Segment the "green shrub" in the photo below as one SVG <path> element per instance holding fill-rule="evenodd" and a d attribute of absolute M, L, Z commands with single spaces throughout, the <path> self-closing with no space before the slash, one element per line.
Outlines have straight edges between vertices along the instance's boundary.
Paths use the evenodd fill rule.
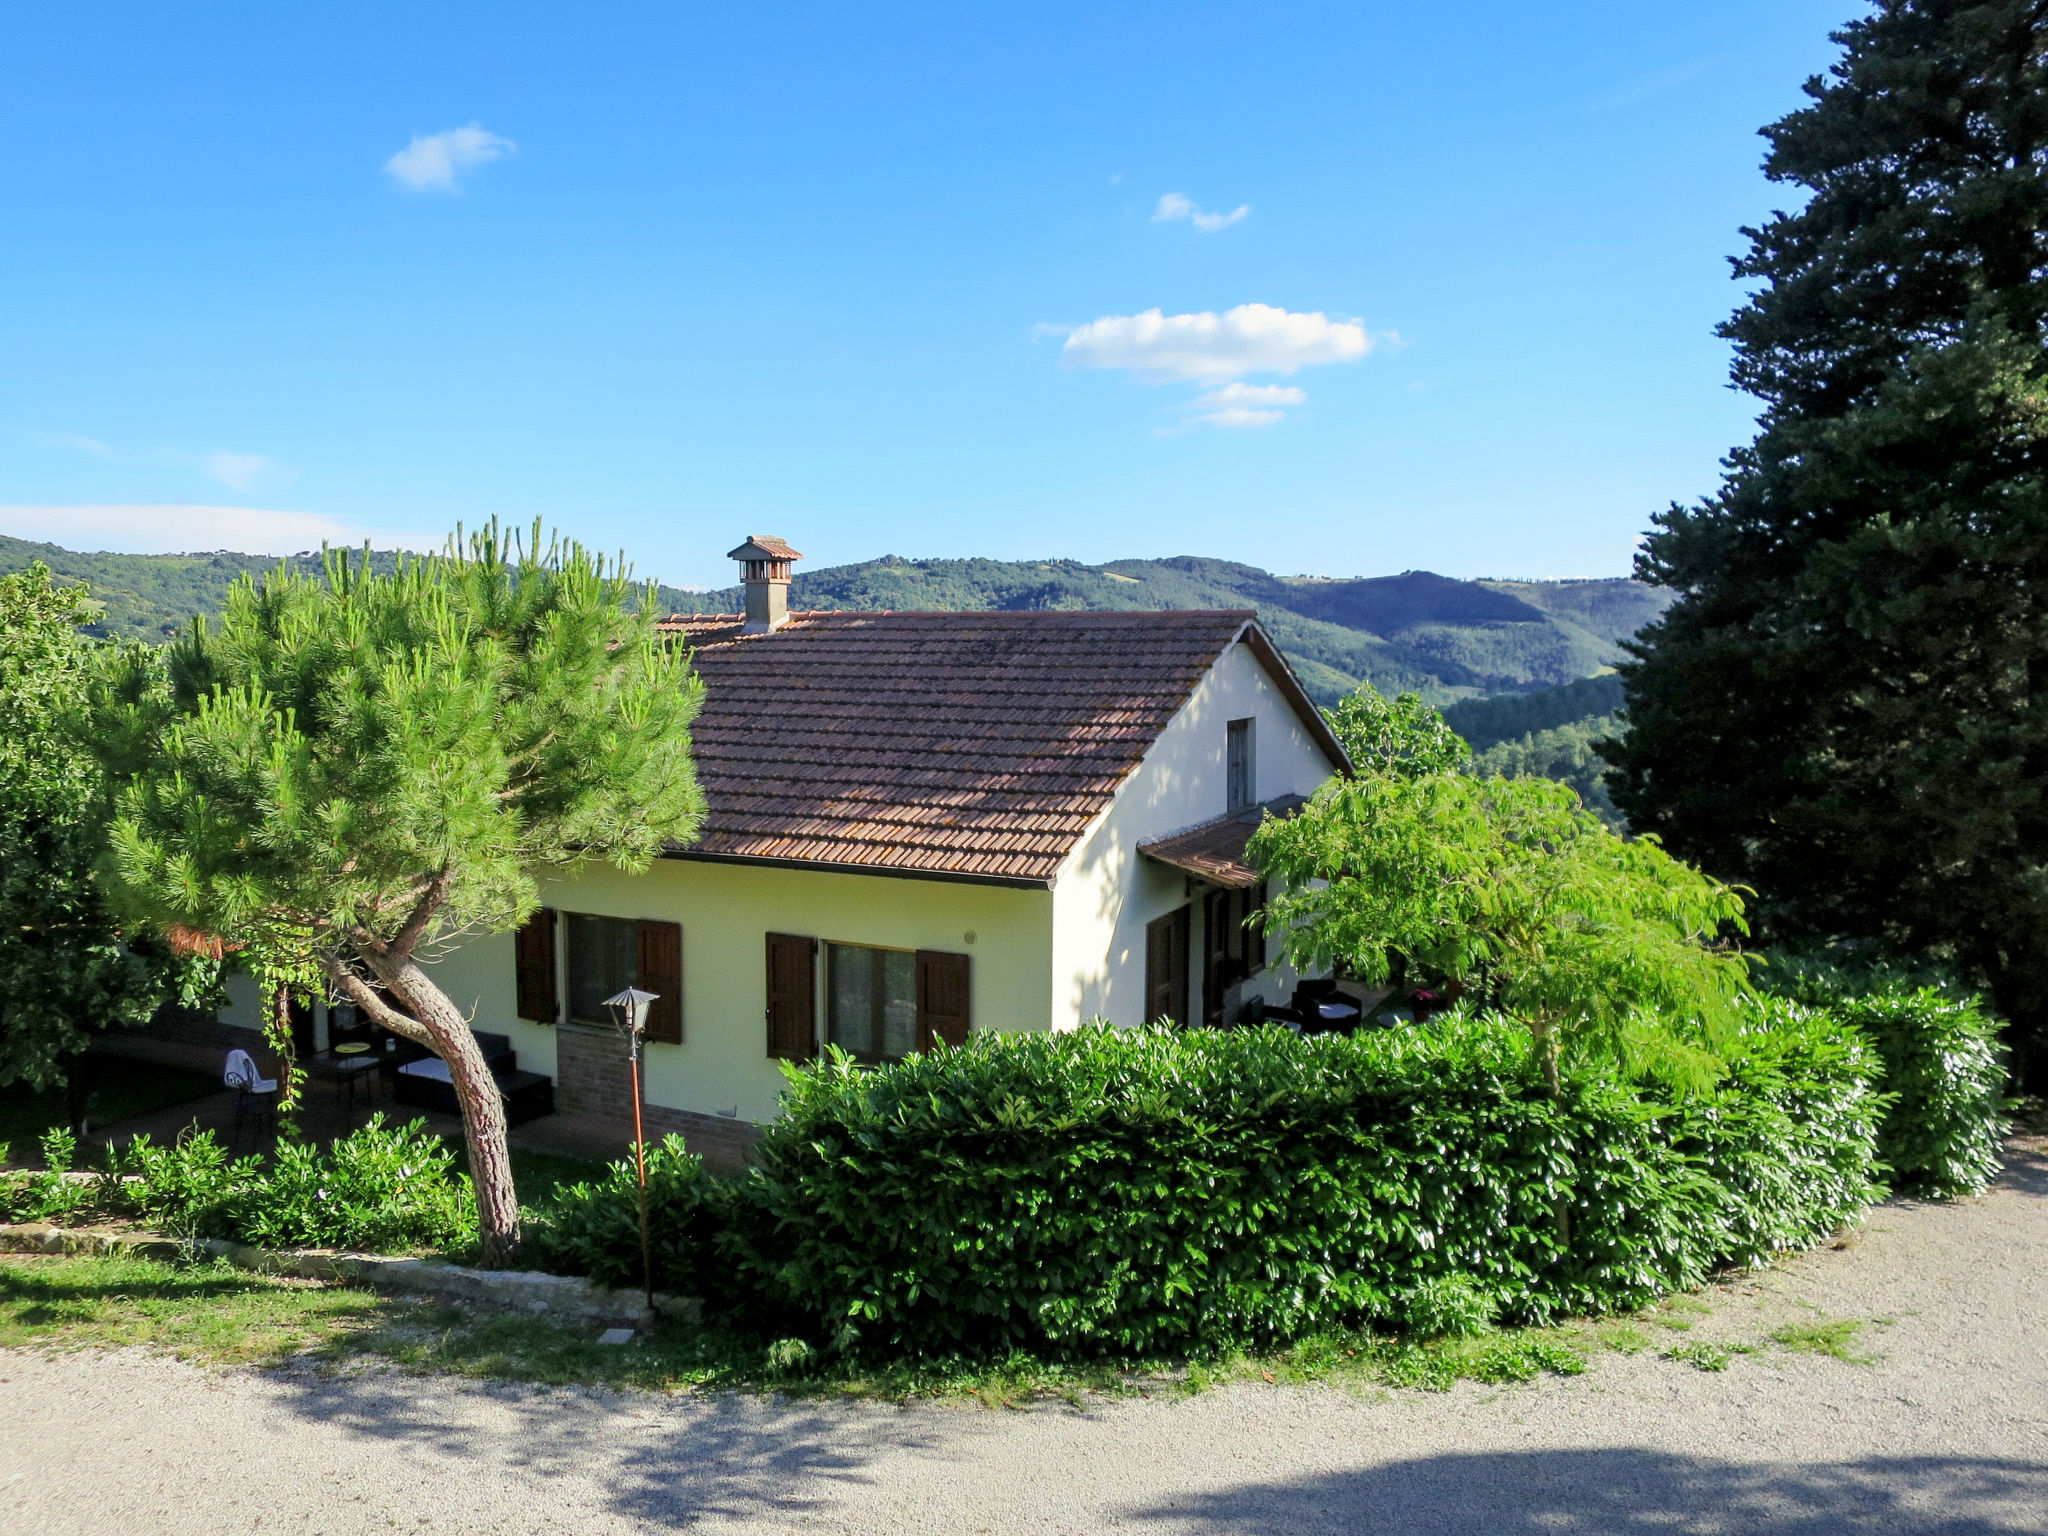
<path fill-rule="evenodd" d="M 1610 1068 L 1580 1064 L 1553 1099 L 1532 1066 L 1525 1030 L 1509 1021 L 1453 1015 L 1426 1029 L 1301 1039 L 1279 1028 L 1232 1032 L 1107 1029 L 983 1038 L 872 1072 L 835 1057 L 791 1073 L 784 1115 L 767 1129 L 727 1230 L 694 1251 L 720 1250 L 777 1332 L 861 1352 L 924 1355 L 1010 1351 L 1131 1356 L 1294 1337 L 1325 1326 L 1409 1322 L 1420 1297 L 1440 1321 L 1453 1276 L 1503 1322 L 1639 1306 L 1714 1269 L 1822 1239 L 1875 1196 L 1868 1175 L 1881 1101 L 1867 1048 L 1813 1012 L 1780 1004 L 1750 1011 L 1721 1084 L 1689 1098 L 1645 1093 Z"/>
<path fill-rule="evenodd" d="M 1894 1102 L 1880 1130 L 1878 1150 L 1897 1188 L 1942 1199 L 1971 1194 L 1986 1188 L 2001 1168 L 1999 1150 L 2008 1126 L 2003 1090 L 2006 1080 L 2005 1052 L 1996 1025 L 1974 1001 L 1960 1002 L 1932 988 L 1883 992 L 1834 1004 L 1831 1012 L 1869 1037 L 1884 1062 L 1884 1085 Z"/>
<path fill-rule="evenodd" d="M 115 1161 L 117 1172 L 135 1176 L 119 1193 L 130 1213 L 165 1232 L 283 1247 L 330 1246 L 388 1253 L 464 1246 L 475 1238 L 475 1206 L 466 1177 L 453 1171 L 457 1155 L 441 1139 L 415 1123 L 386 1128 L 380 1114 L 362 1128 L 324 1148 L 307 1142 L 281 1142 L 268 1164 L 254 1157 L 231 1161 L 211 1131 L 161 1147 L 140 1136 Z"/>
<path fill-rule="evenodd" d="M 1777 991 L 1826 1010 L 1867 1037 L 1883 1061 L 1883 1084 L 1892 1102 L 1879 1133 L 1878 1151 L 1896 1189 L 1943 1199 L 1979 1192 L 1989 1184 L 2001 1166 L 1999 1150 L 2009 1124 L 2003 1090 L 2008 1072 L 1998 1022 L 1985 1013 L 1980 1001 L 1934 971 L 1883 960 L 1854 967 L 1806 956 L 1779 957 L 1763 973 Z"/>
<path fill-rule="evenodd" d="M 1399 1312 L 1404 1332 L 1417 1339 L 1464 1337 L 1483 1332 L 1492 1325 L 1495 1304 L 1465 1276 L 1437 1276 L 1420 1281 L 1401 1302 Z"/>
<path fill-rule="evenodd" d="M 117 1197 L 124 1212 L 157 1231 L 180 1236 L 227 1237 L 237 1236 L 226 1210 L 239 1190 L 260 1178 L 260 1161 L 254 1157 L 233 1163 L 211 1130 L 158 1146 L 146 1133 L 136 1135 L 125 1148 L 110 1156 L 110 1169 L 127 1178 Z"/>
<path fill-rule="evenodd" d="M 225 1216 L 242 1240 L 267 1246 L 324 1246 L 390 1252 L 467 1246 L 476 1236 L 476 1205 L 467 1177 L 453 1171 L 458 1154 L 440 1138 L 414 1122 L 387 1129 L 379 1113 L 367 1125 L 323 1149 L 311 1143 L 281 1143 L 261 1181 L 238 1190 L 225 1205 Z"/>
<path fill-rule="evenodd" d="M 75 1140 L 67 1129 L 59 1127 L 48 1130 L 40 1141 L 45 1170 L 11 1170 L 0 1174 L 0 1220 L 12 1222 L 59 1221 L 93 1204 L 97 1186 L 63 1176 L 72 1170 L 76 1152 Z M 0 1165 L 5 1165 L 10 1148 L 0 1143 Z"/>
<path fill-rule="evenodd" d="M 682 1137 L 671 1135 L 646 1149 L 653 1284 L 657 1291 L 696 1295 L 720 1290 L 718 1274 L 729 1266 L 715 1251 L 715 1235 L 727 1225 L 728 1188 L 705 1172 L 701 1159 L 687 1151 Z M 570 1185 L 558 1191 L 533 1236 L 541 1265 L 556 1272 L 587 1275 L 602 1285 L 637 1288 L 641 1283 L 642 1260 L 635 1162 L 629 1157 L 611 1165 L 603 1179 Z"/>

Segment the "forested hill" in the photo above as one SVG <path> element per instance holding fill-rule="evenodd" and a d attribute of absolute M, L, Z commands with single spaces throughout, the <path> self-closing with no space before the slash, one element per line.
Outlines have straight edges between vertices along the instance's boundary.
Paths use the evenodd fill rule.
<path fill-rule="evenodd" d="M 1387 692 L 1414 690 L 1437 702 L 1541 689 L 1585 678 L 1619 659 L 1619 644 L 1662 611 L 1667 594 L 1624 578 L 1556 581 L 1460 580 L 1425 572 L 1352 579 L 1282 577 L 1248 565 L 1191 556 L 1090 565 L 1073 561 L 915 560 L 895 557 L 797 574 L 791 593 L 792 607 L 969 610 L 1255 608 L 1317 699 L 1327 704 L 1365 678 Z M 741 602 L 736 588 L 688 596 L 688 607 L 729 612 Z"/>
<path fill-rule="evenodd" d="M 1491 695 L 1524 693 L 1586 678 L 1615 661 L 1620 642 L 1661 611 L 1666 595 L 1623 578 L 1564 581 L 1465 581 L 1424 572 L 1356 579 L 1285 578 L 1247 565 L 1196 557 L 1086 564 L 1072 561 L 911 560 L 893 556 L 865 563 L 798 573 L 791 596 L 792 607 L 962 610 L 1255 608 L 1317 699 L 1327 704 L 1364 678 L 1389 692 L 1412 689 L 1440 704 Z M 106 609 L 100 627 L 107 633 L 159 640 L 199 613 L 215 611 L 234 578 L 276 568 L 272 557 L 222 553 L 145 556 L 79 552 L 0 536 L 0 571 L 16 570 L 39 558 L 63 578 L 87 582 Z M 659 599 L 674 611 L 733 611 L 740 603 L 739 588 L 699 593 L 663 587 Z M 318 556 L 297 556 L 289 563 L 314 568 Z"/>

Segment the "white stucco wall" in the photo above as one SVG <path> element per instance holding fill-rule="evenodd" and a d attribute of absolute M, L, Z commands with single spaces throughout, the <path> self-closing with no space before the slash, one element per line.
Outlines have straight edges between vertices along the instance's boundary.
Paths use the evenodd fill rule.
<path fill-rule="evenodd" d="M 1044 1029 L 1052 1010 L 1052 896 L 1044 891 L 683 860 L 658 860 L 646 873 L 628 876 L 606 866 L 542 885 L 542 901 L 560 911 L 678 922 L 684 933 L 684 1044 L 651 1044 L 646 1051 L 646 1099 L 652 1104 L 761 1122 L 773 1118 L 783 1083 L 778 1064 L 766 1056 L 765 935 L 771 931 L 894 948 L 939 950 L 969 954 L 973 1028 L 1000 1030 Z M 555 1029 L 516 1018 L 513 937 L 503 934 L 474 939 L 431 960 L 434 976 L 478 1029 L 509 1034 L 523 1068 L 555 1075 Z"/>
<path fill-rule="evenodd" d="M 1054 1027 L 1067 1029 L 1097 1016 L 1125 1025 L 1143 1022 L 1145 999 L 1145 925 L 1185 903 L 1193 902 L 1190 997 L 1198 997 L 1202 946 L 1200 893 L 1182 874 L 1139 855 L 1137 843 L 1212 821 L 1228 810 L 1226 747 L 1228 721 L 1255 718 L 1256 799 L 1263 801 L 1291 793 L 1310 795 L 1338 770 L 1249 647 L 1241 642 L 1223 654 L 1062 867 L 1053 896 Z M 1276 999 L 1294 984 L 1289 972 L 1248 988 Z"/>

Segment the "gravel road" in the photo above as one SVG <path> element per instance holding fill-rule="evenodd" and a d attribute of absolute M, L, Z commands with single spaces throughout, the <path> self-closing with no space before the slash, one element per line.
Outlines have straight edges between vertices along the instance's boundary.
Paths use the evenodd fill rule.
<path fill-rule="evenodd" d="M 1771 1348 L 1711 1375 L 1653 1354 L 1601 1356 L 1587 1376 L 1520 1387 L 1360 1395 L 1329 1388 L 1238 1387 L 1198 1397 L 1011 1412 L 937 1405 L 905 1409 L 722 1396 L 676 1398 L 467 1385 L 438 1379 L 207 1371 L 139 1353 L 0 1353 L 0 1530 L 48 1536 L 268 1532 L 541 1532 L 1154 1533 L 1158 1536 L 1248 1536 L 1252 1533 L 1788 1533 L 2048 1531 L 2048 1146 L 2030 1142 L 1990 1197 L 1953 1206 L 1886 1205 L 1855 1241 L 1718 1292 L 1692 1332 L 1664 1339 L 1760 1340 L 1786 1318 L 1865 1318 L 1869 1366 Z"/>

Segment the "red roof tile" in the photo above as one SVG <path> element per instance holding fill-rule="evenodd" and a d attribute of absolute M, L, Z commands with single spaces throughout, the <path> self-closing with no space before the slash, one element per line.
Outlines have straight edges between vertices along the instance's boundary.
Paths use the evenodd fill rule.
<path fill-rule="evenodd" d="M 707 697 L 692 738 L 709 812 L 699 841 L 682 856 L 780 861 L 1048 885 L 1061 863 L 1222 651 L 1254 622 L 1249 611 L 925 613 L 801 612 L 772 634 L 742 636 L 736 615 L 676 617 L 664 627 L 690 638 Z M 1285 666 L 1254 624 L 1249 635 L 1270 666 Z"/>

